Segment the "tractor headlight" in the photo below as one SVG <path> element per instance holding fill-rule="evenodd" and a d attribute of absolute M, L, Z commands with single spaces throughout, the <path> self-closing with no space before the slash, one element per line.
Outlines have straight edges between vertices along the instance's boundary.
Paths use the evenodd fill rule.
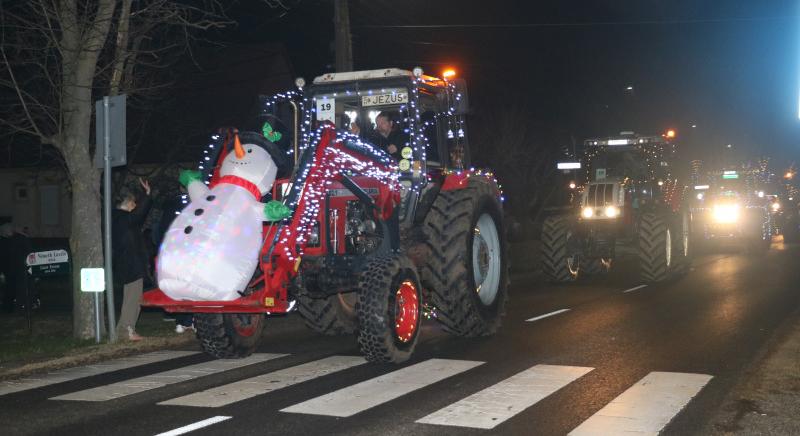
<path fill-rule="evenodd" d="M 713 218 L 715 222 L 720 223 L 734 223 L 738 221 L 740 212 L 740 208 L 738 204 L 718 204 L 713 206 Z"/>
<path fill-rule="evenodd" d="M 773 212 L 777 212 L 781 207 L 780 203 L 775 202 L 771 204 L 771 208 Z"/>
<path fill-rule="evenodd" d="M 583 207 L 581 214 L 583 218 L 592 218 L 594 215 L 594 211 L 592 207 Z"/>
<path fill-rule="evenodd" d="M 606 217 L 611 218 L 616 218 L 620 213 L 620 211 L 618 207 L 614 206 L 606 206 L 604 210 L 605 214 Z"/>

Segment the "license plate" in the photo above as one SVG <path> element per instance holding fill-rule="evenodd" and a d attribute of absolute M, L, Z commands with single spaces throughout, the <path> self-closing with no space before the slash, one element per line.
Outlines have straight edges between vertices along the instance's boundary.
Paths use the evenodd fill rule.
<path fill-rule="evenodd" d="M 362 106 L 366 107 L 373 106 L 405 104 L 408 102 L 408 92 L 404 89 L 389 89 L 388 90 L 384 90 L 372 94 L 362 95 Z"/>

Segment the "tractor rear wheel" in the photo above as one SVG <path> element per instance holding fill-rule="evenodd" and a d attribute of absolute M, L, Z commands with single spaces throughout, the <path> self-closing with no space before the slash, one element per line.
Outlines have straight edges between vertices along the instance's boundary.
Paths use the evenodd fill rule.
<path fill-rule="evenodd" d="M 572 282 L 578 278 L 582 266 L 579 257 L 571 250 L 572 234 L 568 218 L 561 216 L 551 216 L 546 218 L 543 224 L 541 240 L 541 265 L 542 271 L 547 279 L 552 282 Z"/>
<path fill-rule="evenodd" d="M 421 319 L 421 302 L 419 281 L 414 265 L 407 257 L 400 255 L 388 255 L 374 258 L 367 263 L 359 278 L 358 302 L 356 306 L 359 322 L 358 342 L 361 351 L 367 360 L 373 362 L 388 362 L 399 363 L 409 359 L 417 343 Z"/>
<path fill-rule="evenodd" d="M 357 319 L 355 311 L 355 305 L 357 297 L 355 292 L 331 295 L 325 298 L 313 298 L 305 294 L 298 295 L 298 311 L 305 322 L 306 326 L 318 333 L 331 336 L 340 335 L 348 335 L 354 333 L 357 327 Z"/>
<path fill-rule="evenodd" d="M 654 213 L 646 213 L 641 216 L 638 235 L 639 243 L 638 251 L 640 275 L 641 279 L 646 282 L 659 282 L 668 278 L 673 268 L 673 263 L 677 253 L 673 250 L 678 244 L 673 240 L 675 236 L 666 221 Z"/>
<path fill-rule="evenodd" d="M 200 341 L 203 351 L 217 358 L 240 358 L 250 356 L 255 350 L 262 333 L 265 322 L 263 314 L 235 313 L 195 313 L 194 318 L 197 337 Z"/>
<path fill-rule="evenodd" d="M 472 337 L 494 334 L 500 326 L 508 296 L 508 264 L 502 207 L 493 186 L 482 179 L 474 178 L 466 188 L 450 191 L 441 191 L 431 207 L 423 227 L 426 242 L 431 254 L 421 270 L 422 280 L 428 292 L 427 296 L 433 306 L 437 307 L 436 318 L 448 332 L 461 336 Z"/>

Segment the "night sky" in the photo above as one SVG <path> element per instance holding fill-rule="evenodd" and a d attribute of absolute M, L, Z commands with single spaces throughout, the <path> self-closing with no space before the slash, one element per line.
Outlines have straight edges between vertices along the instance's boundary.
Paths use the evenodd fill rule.
<path fill-rule="evenodd" d="M 350 0 L 355 69 L 422 66 L 427 72 L 438 73 L 447 65 L 455 66 L 469 84 L 472 104 L 484 110 L 500 110 L 497 105 L 522 103 L 531 108 L 531 115 L 546 129 L 566 132 L 579 138 L 611 135 L 624 129 L 650 134 L 676 127 L 683 142 L 685 157 L 709 158 L 729 144 L 742 160 L 765 154 L 781 160 L 796 160 L 800 154 L 800 121 L 798 117 L 800 34 L 797 2 L 746 1 L 635 0 L 519 2 L 504 1 Z M 259 8 L 240 7 L 232 12 L 240 24 L 230 37 L 234 40 L 284 42 L 296 73 L 310 79 L 332 68 L 332 1 L 303 0 L 280 18 Z"/>

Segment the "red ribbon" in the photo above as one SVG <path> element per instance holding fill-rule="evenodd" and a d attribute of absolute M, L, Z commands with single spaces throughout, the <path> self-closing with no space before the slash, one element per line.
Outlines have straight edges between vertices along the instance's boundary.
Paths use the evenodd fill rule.
<path fill-rule="evenodd" d="M 242 187 L 249 191 L 256 199 L 256 200 L 260 200 L 262 196 L 261 192 L 255 184 L 249 181 L 238 176 L 232 175 L 226 175 L 215 181 L 211 186 L 212 188 L 217 185 L 222 184 L 230 184 Z"/>

